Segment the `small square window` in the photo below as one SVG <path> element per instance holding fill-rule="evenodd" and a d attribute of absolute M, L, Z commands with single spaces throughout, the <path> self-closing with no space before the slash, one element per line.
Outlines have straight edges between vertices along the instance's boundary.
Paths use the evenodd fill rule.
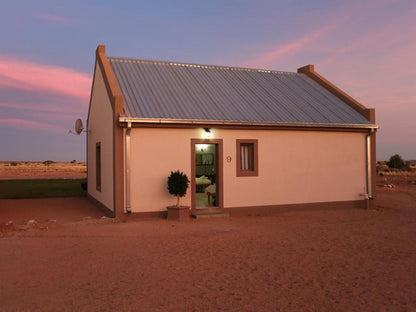
<path fill-rule="evenodd" d="M 237 142 L 237 176 L 258 176 L 258 140 L 242 140 L 238 139 Z"/>

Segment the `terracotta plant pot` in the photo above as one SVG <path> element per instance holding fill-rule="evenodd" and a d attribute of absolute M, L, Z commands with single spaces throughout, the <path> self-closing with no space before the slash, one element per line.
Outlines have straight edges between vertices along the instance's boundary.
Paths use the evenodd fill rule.
<path fill-rule="evenodd" d="M 188 206 L 168 206 L 167 209 L 167 218 L 168 220 L 183 221 L 189 221 L 190 213 L 190 207 Z"/>

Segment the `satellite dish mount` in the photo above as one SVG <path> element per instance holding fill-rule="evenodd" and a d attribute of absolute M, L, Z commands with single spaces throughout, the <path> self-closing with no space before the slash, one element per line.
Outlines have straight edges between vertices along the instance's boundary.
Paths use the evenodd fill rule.
<path fill-rule="evenodd" d="M 83 131 L 84 129 L 82 120 L 79 117 L 75 122 L 75 133 L 71 130 L 69 130 L 68 134 L 73 134 L 80 135 Z"/>

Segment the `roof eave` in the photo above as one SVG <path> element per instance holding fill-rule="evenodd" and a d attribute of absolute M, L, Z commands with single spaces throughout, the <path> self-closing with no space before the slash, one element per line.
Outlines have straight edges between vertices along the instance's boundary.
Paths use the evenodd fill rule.
<path fill-rule="evenodd" d="M 143 118 L 120 116 L 119 121 L 120 125 L 129 123 L 136 124 L 154 124 L 186 125 L 190 125 L 235 126 L 244 126 L 251 127 L 249 126 L 264 127 L 279 127 L 308 128 L 322 128 L 345 129 L 377 129 L 380 127 L 376 124 L 356 124 L 334 123 L 319 123 L 297 122 L 267 122 L 245 121 L 210 120 L 186 119 L 174 119 L 152 118 Z"/>

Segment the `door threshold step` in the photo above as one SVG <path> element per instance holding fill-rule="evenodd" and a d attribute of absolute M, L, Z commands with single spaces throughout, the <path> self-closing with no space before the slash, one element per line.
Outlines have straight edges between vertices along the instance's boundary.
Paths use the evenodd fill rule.
<path fill-rule="evenodd" d="M 193 211 L 195 212 L 191 212 L 191 216 L 196 219 L 208 218 L 221 217 L 229 217 L 229 213 L 224 211 Z"/>

